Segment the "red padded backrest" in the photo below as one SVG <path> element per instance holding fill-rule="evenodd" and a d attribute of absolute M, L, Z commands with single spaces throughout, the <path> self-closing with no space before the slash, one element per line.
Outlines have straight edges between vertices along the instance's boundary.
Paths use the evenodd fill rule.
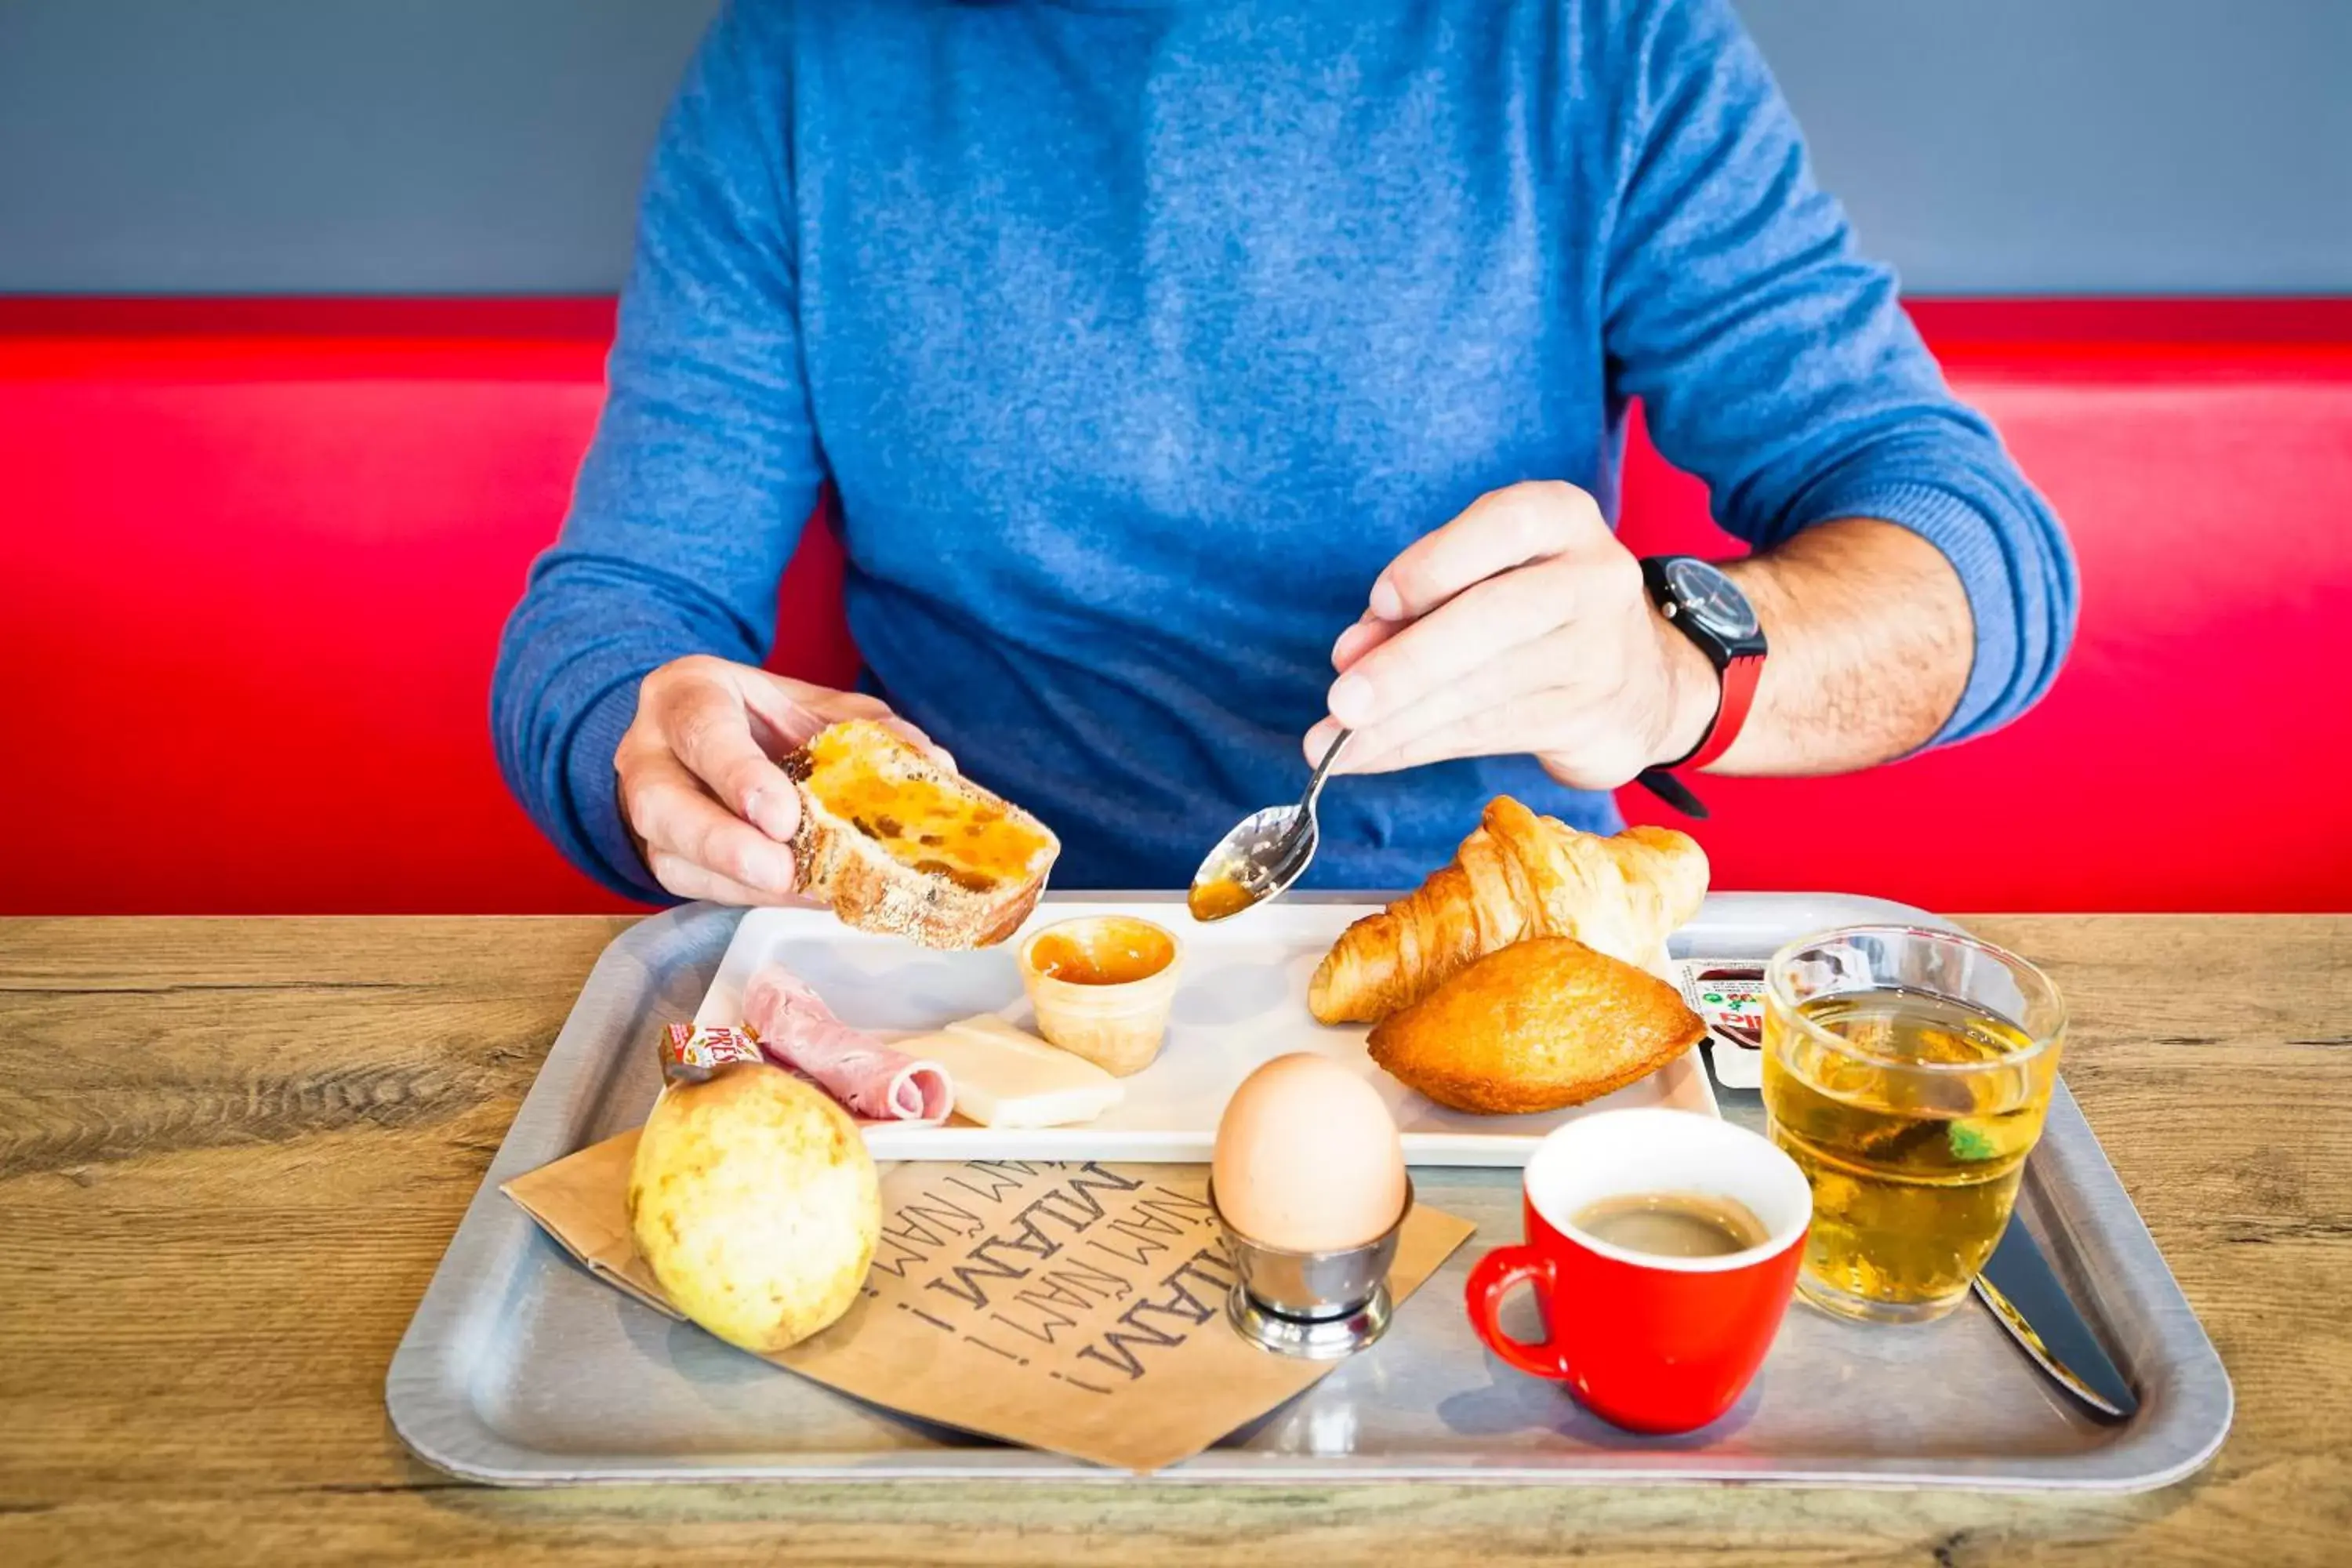
<path fill-rule="evenodd" d="M 397 303 L 0 301 L 0 677 L 10 742 L 0 802 L 17 836 L 0 879 L 0 912 L 576 910 L 623 907 L 564 866 L 507 797 L 490 758 L 486 689 L 497 634 L 531 555 L 552 536 L 596 410 L 610 307 L 600 302 Z M 1857 889 L 1941 909 L 2318 909 L 2352 905 L 2352 811 L 2336 777 L 2347 727 L 2315 687 L 2347 643 L 2333 618 L 2352 567 L 2352 301 L 2206 306 L 1942 306 L 1919 312 L 1962 391 L 1986 406 L 2074 530 L 2086 579 L 2083 640 L 2052 699 L 2010 732 L 1849 780 L 1704 782 L 1717 818 L 1702 830 L 1722 887 Z M 840 621 L 838 547 L 816 527 L 787 578 L 778 667 L 838 683 L 855 666 Z M 1640 548 L 1727 547 L 1706 521 L 1704 491 L 1635 443 L 1625 531 Z"/>
<path fill-rule="evenodd" d="M 2302 910 L 2352 909 L 2352 729 L 2317 687 L 2352 648 L 2342 614 L 2352 580 L 2352 300 L 1923 304 L 1913 310 L 1958 391 L 1990 415 L 2017 459 L 2066 521 L 2082 567 L 2083 613 L 2074 651 L 2050 696 L 2022 721 L 1990 738 L 1859 775 L 1819 780 L 1705 780 L 1713 820 L 1702 830 L 1723 887 L 1856 889 L 1944 910 Z M 1706 520 L 1704 489 L 1636 444 L 1623 533 L 1636 550 L 1733 548 Z M 1673 820 L 1639 791 L 1621 797 L 1633 820 Z"/>

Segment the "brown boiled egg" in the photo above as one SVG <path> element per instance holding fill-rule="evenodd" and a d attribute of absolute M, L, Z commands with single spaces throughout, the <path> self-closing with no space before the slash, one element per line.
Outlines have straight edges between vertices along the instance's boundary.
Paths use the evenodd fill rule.
<path fill-rule="evenodd" d="M 1374 1240 L 1396 1222 L 1405 1205 L 1406 1172 L 1398 1131 L 1379 1092 L 1362 1078 L 1320 1055 L 1296 1053 L 1268 1060 L 1250 1074 L 1234 1091 L 1218 1125 L 1212 1172 L 1215 1201 L 1228 1226 L 1255 1242 L 1289 1251 L 1321 1252 L 1354 1247 Z"/>

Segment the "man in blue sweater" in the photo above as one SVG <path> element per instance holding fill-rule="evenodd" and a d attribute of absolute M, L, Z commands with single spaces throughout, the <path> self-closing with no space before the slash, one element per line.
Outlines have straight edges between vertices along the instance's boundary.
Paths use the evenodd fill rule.
<path fill-rule="evenodd" d="M 506 630 L 492 706 L 501 763 L 516 794 L 572 858 L 617 890 L 752 903 L 789 898 L 796 802 L 773 757 L 833 717 L 892 711 L 1062 835 L 1064 886 L 1177 887 L 1238 816 L 1286 798 L 1341 724 L 1358 734 L 1325 804 L 1321 885 L 1409 886 L 1442 862 L 1498 791 L 1597 831 L 1617 825 L 1610 791 L 1655 764 L 1775 774 L 1848 770 L 1992 729 L 2036 700 L 2063 658 L 2075 608 L 2063 533 L 1979 417 L 1950 398 L 1881 268 L 1856 256 L 1841 208 L 1811 183 L 1797 126 L 1725 0 L 1173 0 L 1097 5 L 933 0 L 740 0 L 712 28 L 671 110 L 650 173 L 602 422 L 565 525 Z M 1646 574 L 1612 533 L 1626 403 L 1638 396 L 1664 455 L 1710 484 L 1717 520 L 1755 551 L 1720 574 Z M 864 690 L 839 693 L 766 674 L 779 574 L 825 486 L 836 493 Z M 1769 650 L 1759 668 L 1724 626 L 1752 612 Z"/>

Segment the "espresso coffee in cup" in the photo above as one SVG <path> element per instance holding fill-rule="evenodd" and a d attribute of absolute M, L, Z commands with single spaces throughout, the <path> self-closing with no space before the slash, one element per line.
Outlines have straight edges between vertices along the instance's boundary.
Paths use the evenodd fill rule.
<path fill-rule="evenodd" d="M 1632 1431 L 1687 1432 L 1719 1418 L 1737 1401 L 1764 1360 L 1790 1301 L 1811 1210 L 1811 1192 L 1796 1163 L 1760 1135 L 1714 1118 L 1676 1110 L 1645 1108 L 1595 1112 L 1555 1129 L 1537 1148 L 1523 1173 L 1526 1243 L 1498 1247 L 1473 1267 L 1465 1299 L 1475 1330 L 1500 1361 L 1525 1373 L 1560 1382 L 1596 1415 Z M 1524 1284 L 1543 1306 L 1546 1338 L 1523 1342 L 1502 1331 L 1503 1297 Z"/>
<path fill-rule="evenodd" d="M 1741 1252 L 1764 1243 L 1769 1231 L 1749 1208 L 1734 1198 L 1707 1193 L 1667 1193 L 1626 1194 L 1601 1199 L 1584 1206 L 1571 1217 L 1575 1229 L 1629 1251 L 1669 1258 L 1718 1257 Z"/>

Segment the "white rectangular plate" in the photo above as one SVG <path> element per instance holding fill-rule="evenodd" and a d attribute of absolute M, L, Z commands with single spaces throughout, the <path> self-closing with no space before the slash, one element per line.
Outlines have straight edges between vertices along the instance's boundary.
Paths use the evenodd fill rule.
<path fill-rule="evenodd" d="M 1043 904 L 1021 934 L 995 949 L 944 953 L 844 927 L 828 910 L 785 909 L 755 910 L 743 917 L 695 1018 L 700 1024 L 739 1023 L 743 985 L 760 966 L 778 962 L 809 983 L 844 1021 L 885 1036 L 933 1030 L 953 1019 L 993 1012 L 1024 1027 L 1034 1027 L 1014 955 L 1024 935 L 1042 925 L 1096 913 L 1128 913 L 1156 921 L 1178 937 L 1183 969 L 1165 1045 L 1153 1065 L 1125 1079 L 1123 1101 L 1088 1124 L 1034 1129 L 868 1124 L 865 1135 L 877 1160 L 1037 1159 L 1207 1162 L 1220 1115 L 1234 1089 L 1257 1064 L 1288 1052 L 1313 1051 L 1355 1071 L 1380 1090 L 1398 1122 L 1407 1162 L 1419 1165 L 1518 1166 L 1544 1135 L 1569 1120 L 1602 1109 L 1654 1105 L 1718 1115 L 1706 1070 L 1696 1049 L 1647 1078 L 1581 1107 L 1530 1116 L 1482 1116 L 1443 1109 L 1389 1076 L 1368 1058 L 1363 1026 L 1325 1027 L 1306 1008 L 1307 983 L 1318 961 L 1349 922 L 1379 906 L 1364 903 L 1279 902 L 1213 925 L 1193 923 L 1180 902 L 1127 900 Z"/>

